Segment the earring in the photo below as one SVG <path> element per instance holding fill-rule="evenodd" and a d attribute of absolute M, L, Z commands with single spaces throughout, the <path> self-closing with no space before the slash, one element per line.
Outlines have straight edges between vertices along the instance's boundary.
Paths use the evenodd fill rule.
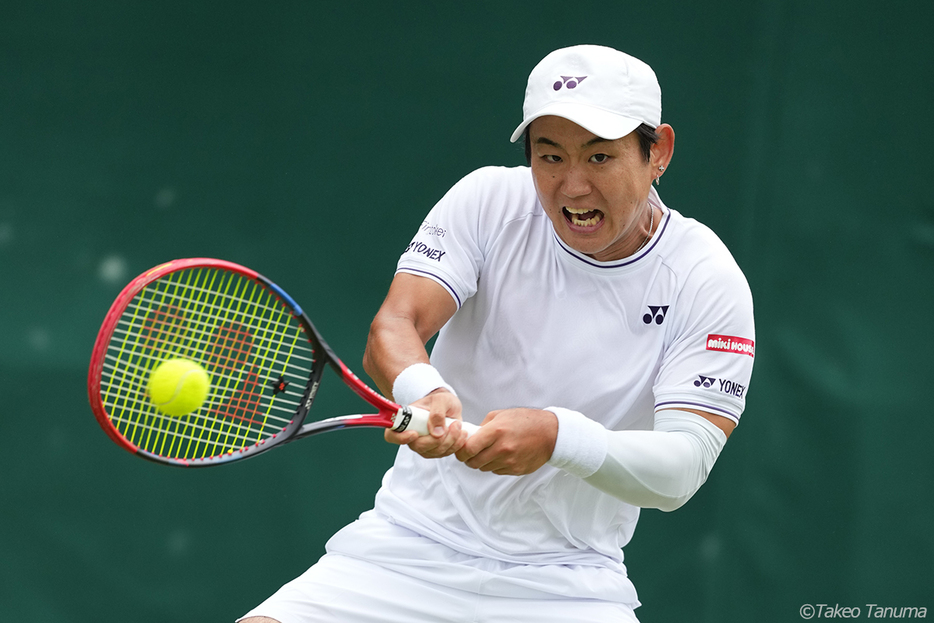
<path fill-rule="evenodd" d="M 659 184 L 659 180 L 662 173 L 658 173 L 660 174 L 657 174 L 655 179 L 655 183 L 657 187 L 661 184 Z M 658 168 L 660 172 L 664 172 L 665 168 L 664 166 L 659 166 Z"/>

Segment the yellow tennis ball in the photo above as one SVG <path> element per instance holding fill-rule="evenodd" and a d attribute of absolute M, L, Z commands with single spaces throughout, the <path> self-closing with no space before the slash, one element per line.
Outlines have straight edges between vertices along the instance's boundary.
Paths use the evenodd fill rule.
<path fill-rule="evenodd" d="M 207 398 L 210 390 L 210 377 L 203 367 L 191 360 L 180 358 L 173 358 L 160 363 L 150 374 L 148 388 L 150 399 L 157 409 L 169 416 L 180 416 L 188 414 L 200 408 Z"/>

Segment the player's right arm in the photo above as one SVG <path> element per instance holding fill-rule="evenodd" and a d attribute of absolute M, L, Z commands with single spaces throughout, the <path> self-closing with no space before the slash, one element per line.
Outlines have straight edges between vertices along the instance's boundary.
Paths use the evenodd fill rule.
<path fill-rule="evenodd" d="M 392 395 L 394 381 L 402 371 L 416 363 L 430 363 L 425 345 L 457 311 L 456 302 L 446 290 L 432 279 L 401 272 L 394 277 L 386 298 L 371 325 L 363 362 L 366 371 L 385 395 Z M 387 430 L 384 438 L 391 443 L 405 444 L 425 458 L 436 458 L 457 452 L 467 440 L 458 423 L 444 429 L 445 417 L 461 420 L 461 403 L 455 395 L 444 389 L 437 389 L 413 404 L 429 410 L 429 435 L 420 438 L 413 430 L 397 433 Z"/>

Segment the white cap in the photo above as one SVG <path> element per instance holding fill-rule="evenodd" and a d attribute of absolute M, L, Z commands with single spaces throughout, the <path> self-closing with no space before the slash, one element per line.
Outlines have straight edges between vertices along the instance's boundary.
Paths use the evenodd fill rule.
<path fill-rule="evenodd" d="M 533 119 L 548 115 L 560 116 L 573 122 L 602 138 L 613 140 L 623 137 L 643 123 L 655 128 L 661 124 L 661 92 L 654 71 L 644 62 L 612 48 L 592 45 L 581 45 L 557 50 L 547 55 L 532 71 L 529 77 L 523 108 L 523 120 L 511 136 L 511 142 L 518 140 Z"/>

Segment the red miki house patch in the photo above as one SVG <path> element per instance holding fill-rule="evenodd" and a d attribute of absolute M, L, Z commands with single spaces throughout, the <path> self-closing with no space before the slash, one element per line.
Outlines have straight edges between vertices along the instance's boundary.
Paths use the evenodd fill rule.
<path fill-rule="evenodd" d="M 706 350 L 726 352 L 739 354 L 743 354 L 754 357 L 755 353 L 755 346 L 754 341 L 749 339 L 733 336 L 713 334 L 707 334 Z"/>

